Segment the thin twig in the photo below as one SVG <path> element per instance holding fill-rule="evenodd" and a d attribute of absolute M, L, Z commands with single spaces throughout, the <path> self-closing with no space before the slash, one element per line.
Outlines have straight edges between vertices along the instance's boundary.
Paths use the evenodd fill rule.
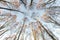
<path fill-rule="evenodd" d="M 13 4 L 7 1 L 3 0 L 1 1 L 0 2 L 4 2 L 6 3 Z"/>
<path fill-rule="evenodd" d="M 55 2 L 56 0 L 53 0 L 53 1 L 50 0 L 45 3 L 46 5 Z M 51 2 L 50 1 L 51 1 Z"/>

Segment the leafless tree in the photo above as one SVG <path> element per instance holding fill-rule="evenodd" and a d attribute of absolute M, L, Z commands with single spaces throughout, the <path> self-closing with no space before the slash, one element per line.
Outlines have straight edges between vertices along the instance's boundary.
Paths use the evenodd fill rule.
<path fill-rule="evenodd" d="M 59 5 L 57 6 L 53 5 L 58 1 L 56 0 L 36 0 L 38 1 L 34 0 L 9 0 L 11 1 L 7 0 L 0 0 L 0 5 L 1 3 L 0 7 L 0 11 L 1 9 L 0 14 L 0 24 L 2 21 L 2 24 L 0 26 L 0 36 L 2 39 L 0 40 L 47 40 L 49 39 L 45 37 L 46 35 L 45 34 L 46 32 L 48 36 L 46 36 L 51 38 L 48 40 L 52 39 L 53 40 L 60 40 L 54 33 L 54 32 L 51 31 L 48 27 L 43 25 L 44 21 L 46 23 L 50 23 L 56 25 L 56 26 L 60 26 L 60 18 L 59 20 L 60 16 L 60 6 Z M 10 34 L 5 37 L 2 35 L 7 34 L 8 34 L 9 30 L 10 32 Z M 41 12 L 39 11 L 44 10 L 44 12 L 43 12 L 41 17 L 40 14 L 41 16 Z M 17 19 L 19 16 L 19 18 L 23 17 L 21 20 Z M 16 13 L 16 14 L 13 13 L 17 12 Z M 16 21 L 19 20 L 19 22 Z M 54 28 L 53 26 L 52 30 Z M 22 15 L 24 16 L 21 16 Z M 25 26 L 26 25 L 28 26 Z"/>

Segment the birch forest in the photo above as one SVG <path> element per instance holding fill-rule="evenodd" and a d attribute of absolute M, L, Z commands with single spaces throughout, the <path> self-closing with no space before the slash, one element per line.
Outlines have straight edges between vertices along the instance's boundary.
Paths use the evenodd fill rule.
<path fill-rule="evenodd" d="M 60 0 L 0 0 L 0 40 L 60 40 Z"/>

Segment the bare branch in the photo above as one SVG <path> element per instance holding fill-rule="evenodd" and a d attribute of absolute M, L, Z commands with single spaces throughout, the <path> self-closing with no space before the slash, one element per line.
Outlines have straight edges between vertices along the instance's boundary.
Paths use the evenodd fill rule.
<path fill-rule="evenodd" d="M 9 11 L 14 11 L 22 13 L 25 13 L 23 12 L 18 10 L 7 8 L 0 7 L 0 9 L 11 10 Z"/>
<path fill-rule="evenodd" d="M 20 0 L 25 6 L 27 4 L 23 1 L 25 0 Z"/>
<path fill-rule="evenodd" d="M 17 40 L 19 40 L 19 38 L 23 30 L 25 22 L 25 18 L 21 29 L 18 36 Z"/>
<path fill-rule="evenodd" d="M 50 30 L 45 28 L 39 20 L 39 23 L 41 26 L 49 35 L 53 40 L 58 40 L 58 39 Z"/>

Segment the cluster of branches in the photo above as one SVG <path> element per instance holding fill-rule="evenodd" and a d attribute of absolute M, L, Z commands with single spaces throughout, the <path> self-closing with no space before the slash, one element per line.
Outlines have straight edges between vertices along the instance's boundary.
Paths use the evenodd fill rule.
<path fill-rule="evenodd" d="M 39 21 L 40 26 L 39 26 L 40 30 L 42 32 L 42 30 L 41 30 L 41 26 L 49 35 L 54 40 L 58 40 L 57 37 L 48 29 L 45 28 L 40 21 Z M 60 23 L 59 23 L 51 17 L 51 15 L 49 16 L 46 14 L 43 15 L 43 18 L 46 22 L 50 22 L 56 24 L 60 26 Z M 5 9 L 5 10 L 16 11 L 16 12 L 19 12 L 24 14 L 25 12 L 23 12 L 19 10 L 16 10 L 16 9 L 4 8 L 4 7 L 0 7 L 0 9 Z M 55 8 L 60 8 L 60 6 L 52 6 L 53 7 L 45 8 L 49 10 L 51 10 L 55 12 L 55 11 L 59 11 L 59 10 L 55 10 Z M 56 0 L 49 0 L 47 2 L 42 3 L 41 5 L 45 6 L 44 5 L 47 5 L 50 4 L 56 1 Z M 25 24 L 25 19 L 22 27 L 21 30 L 19 30 L 19 34 L 17 40 L 19 40 L 21 33 L 22 33 L 24 27 L 24 24 Z M 26 2 L 27 2 L 27 0 L 18 0 L 21 1 L 26 6 L 27 4 Z M 38 4 L 33 1 L 33 0 L 31 0 L 30 5 L 29 6 L 32 6 L 34 3 L 37 4 Z M 4 0 L 0 0 L 0 2 L 5 2 L 11 4 L 10 2 Z M 9 30 L 3 30 L 3 32 L 0 34 L 0 36 L 4 33 Z M 5 27 L 4 26 L 5 24 L 2 25 L 2 26 L 0 27 L 0 30 Z M 36 34 L 34 34 L 35 32 L 33 30 L 34 38 L 35 38 L 35 40 L 36 40 L 36 37 L 35 36 L 36 36 Z M 9 21 L 6 21 L 6 23 Z M 43 33 L 42 33 L 42 36 L 43 36 Z M 44 37 L 43 38 L 44 39 Z M 53 9 L 53 10 L 52 9 Z M 55 10 L 55 11 L 54 11 Z M 48 12 L 49 13 L 49 12 Z M 54 15 L 54 14 L 53 14 Z M 10 19 L 11 20 L 11 19 Z"/>
<path fill-rule="evenodd" d="M 56 1 L 57 0 L 48 0 L 48 1 L 40 5 L 45 5 L 50 4 Z M 24 12 L 22 12 L 18 10 L 7 8 L 0 7 L 0 9 L 10 10 L 11 11 L 15 11 L 23 13 Z M 18 0 L 21 1 L 26 7 L 27 4 L 27 0 Z M 4 0 L 0 0 L 0 2 L 3 2 L 8 3 L 12 5 L 14 5 L 12 3 Z M 32 0 L 31 1 L 29 6 L 32 6 L 34 4 L 38 4 L 36 3 Z M 44 0 L 42 0 L 42 1 L 43 1 Z"/>

